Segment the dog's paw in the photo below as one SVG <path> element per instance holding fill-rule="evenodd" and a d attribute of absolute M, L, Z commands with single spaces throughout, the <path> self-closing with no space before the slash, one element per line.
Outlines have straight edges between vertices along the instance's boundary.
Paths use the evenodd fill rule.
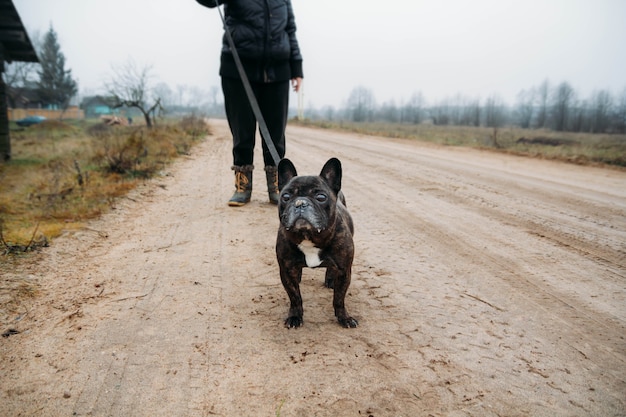
<path fill-rule="evenodd" d="M 302 317 L 296 316 L 291 316 L 293 317 L 288 317 L 285 321 L 285 326 L 288 328 L 296 328 L 300 327 L 303 323 L 303 321 Z"/>
<path fill-rule="evenodd" d="M 338 321 L 343 327 L 348 328 L 355 328 L 359 325 L 357 320 L 353 318 L 348 316 L 349 317 L 342 318 L 338 318 Z"/>

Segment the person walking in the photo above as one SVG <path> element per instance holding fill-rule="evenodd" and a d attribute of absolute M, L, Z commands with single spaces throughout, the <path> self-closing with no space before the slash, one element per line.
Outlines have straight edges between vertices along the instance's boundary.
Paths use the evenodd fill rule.
<path fill-rule="evenodd" d="M 223 4 L 226 27 L 230 32 L 271 137 L 280 158 L 285 156 L 285 130 L 287 122 L 290 80 L 294 91 L 298 92 L 302 86 L 303 72 L 302 57 L 296 35 L 295 18 L 290 0 L 197 0 L 201 5 L 211 8 Z M 221 54 L 220 71 L 226 114 L 233 139 L 233 168 L 235 175 L 235 192 L 228 202 L 228 206 L 243 206 L 250 201 L 252 190 L 253 157 L 257 122 L 248 99 L 226 36 L 224 34 Z M 276 163 L 273 159 L 264 139 L 262 145 L 269 200 L 272 204 L 277 204 L 279 195 Z"/>

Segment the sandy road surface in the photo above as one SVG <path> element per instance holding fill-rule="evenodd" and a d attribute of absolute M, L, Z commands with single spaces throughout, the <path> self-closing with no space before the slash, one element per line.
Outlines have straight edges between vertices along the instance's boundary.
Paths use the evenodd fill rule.
<path fill-rule="evenodd" d="M 626 412 L 626 173 L 480 152 L 292 127 L 288 128 L 288 155 L 302 173 L 317 173 L 328 157 L 337 155 L 344 164 L 344 189 L 356 227 L 356 252 L 352 286 L 345 305 L 361 325 L 356 329 L 342 329 L 333 318 L 331 292 L 323 287 L 323 270 L 306 269 L 303 278 L 304 328 L 287 330 L 283 325 L 289 302 L 280 284 L 273 247 L 278 224 L 276 208 L 267 203 L 262 169 L 257 168 L 252 203 L 244 208 L 229 208 L 225 204 L 233 189 L 230 167 L 230 140 L 223 123 L 215 122 L 215 134 L 161 178 L 146 185 L 118 204 L 116 210 L 88 228 L 57 240 L 36 265 L 18 270 L 3 280 L 30 279 L 42 285 L 40 297 L 25 300 L 18 313 L 2 311 L 2 330 L 13 327 L 22 333 L 0 339 L 0 416 L 625 416 Z"/>

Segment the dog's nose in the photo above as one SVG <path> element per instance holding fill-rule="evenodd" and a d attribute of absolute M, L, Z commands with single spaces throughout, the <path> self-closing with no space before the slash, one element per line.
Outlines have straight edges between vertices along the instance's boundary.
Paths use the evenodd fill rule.
<path fill-rule="evenodd" d="M 308 202 L 304 199 L 297 199 L 294 204 L 296 208 L 297 206 L 298 208 L 302 207 L 306 207 L 308 204 Z"/>

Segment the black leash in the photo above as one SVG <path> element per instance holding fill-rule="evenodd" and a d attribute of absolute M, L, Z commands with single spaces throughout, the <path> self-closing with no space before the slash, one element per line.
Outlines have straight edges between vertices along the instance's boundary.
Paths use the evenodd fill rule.
<path fill-rule="evenodd" d="M 252 109 L 259 126 L 262 136 L 273 159 L 277 167 L 281 159 L 271 138 L 257 101 L 236 49 L 232 36 L 228 28 L 223 14 L 219 6 L 218 0 L 215 1 L 221 20 L 222 20 L 225 33 L 227 39 L 241 79 Z"/>

